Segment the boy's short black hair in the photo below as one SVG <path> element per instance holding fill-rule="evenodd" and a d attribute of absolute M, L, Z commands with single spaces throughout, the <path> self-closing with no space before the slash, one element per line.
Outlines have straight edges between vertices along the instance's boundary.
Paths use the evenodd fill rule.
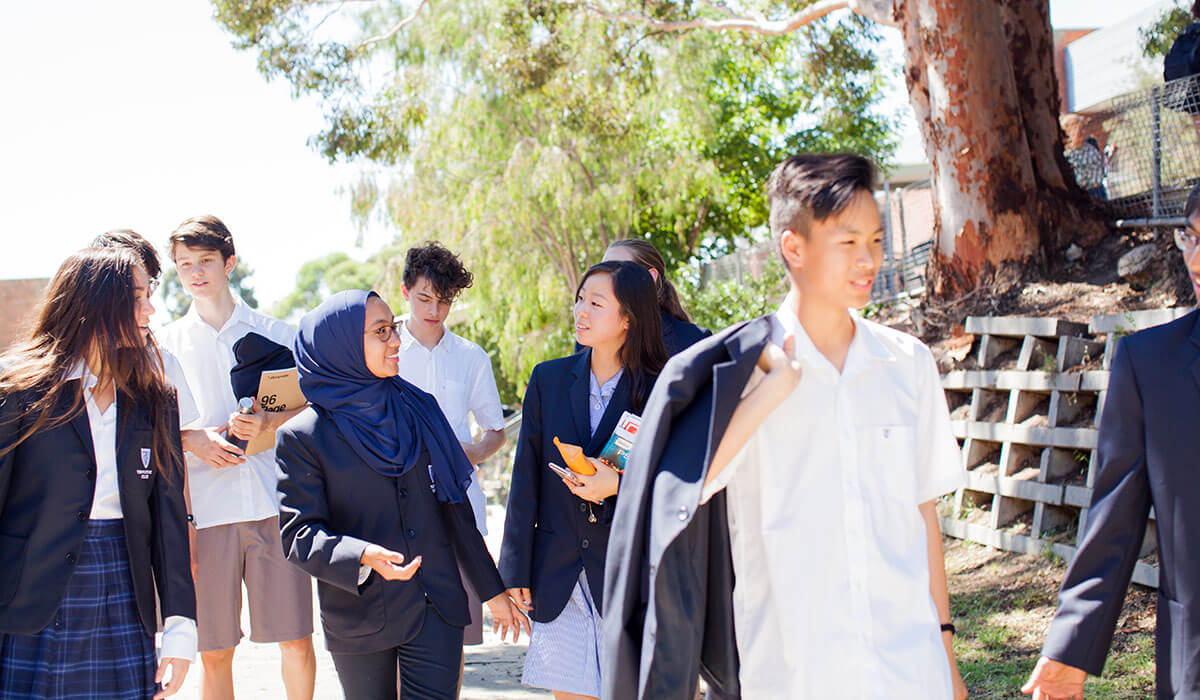
<path fill-rule="evenodd" d="M 152 244 L 144 237 L 129 229 L 114 229 L 101 234 L 92 240 L 89 247 L 94 249 L 111 248 L 122 248 L 130 250 L 138 256 L 150 280 L 157 280 L 161 274 L 161 266 L 157 252 Z"/>
<path fill-rule="evenodd" d="M 846 209 L 860 192 L 871 192 L 875 186 L 877 174 L 874 164 L 863 156 L 847 153 L 833 154 L 801 154 L 790 157 L 779 164 L 770 175 L 767 186 L 770 231 L 776 239 L 788 230 L 808 238 L 812 223 L 837 215 Z"/>
<path fill-rule="evenodd" d="M 411 290 L 422 276 L 429 281 L 440 300 L 453 301 L 463 290 L 473 285 L 473 276 L 465 267 L 459 257 L 436 241 L 430 241 L 421 246 L 411 248 L 406 252 L 405 265 L 402 279 L 405 287 Z"/>
<path fill-rule="evenodd" d="M 176 247 L 181 244 L 189 248 L 204 250 L 213 250 L 220 253 L 223 263 L 236 254 L 231 233 L 224 223 L 217 216 L 205 215 L 188 219 L 176 228 L 169 238 L 168 249 L 170 257 L 174 261 Z"/>

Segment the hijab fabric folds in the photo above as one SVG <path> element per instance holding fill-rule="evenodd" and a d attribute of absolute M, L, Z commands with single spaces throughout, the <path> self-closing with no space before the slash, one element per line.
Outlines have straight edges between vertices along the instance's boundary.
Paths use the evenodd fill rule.
<path fill-rule="evenodd" d="M 364 327 L 366 302 L 375 292 L 349 290 L 335 294 L 301 319 L 294 347 L 300 387 L 308 401 L 322 408 L 333 421 L 356 454 L 370 467 L 384 476 L 398 477 L 417 465 L 423 453 L 429 454 L 431 474 L 437 497 L 441 502 L 458 503 L 466 499 L 466 490 L 474 470 L 434 397 L 399 377 L 381 378 L 369 372 L 364 359 Z"/>

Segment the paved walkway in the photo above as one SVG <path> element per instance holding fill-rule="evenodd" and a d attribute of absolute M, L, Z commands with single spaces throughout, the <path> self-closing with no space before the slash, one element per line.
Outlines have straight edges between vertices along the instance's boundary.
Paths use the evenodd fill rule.
<path fill-rule="evenodd" d="M 485 606 L 484 645 L 466 647 L 462 699 L 469 700 L 542 700 L 552 697 L 549 692 L 531 690 L 520 685 L 520 676 L 528 640 L 523 635 L 519 645 L 500 641 L 490 630 L 490 616 Z M 234 664 L 235 688 L 239 698 L 282 700 L 286 698 L 279 672 L 280 657 L 277 645 L 252 643 L 244 640 L 237 648 Z M 314 589 L 314 643 L 317 654 L 316 699 L 321 700 L 337 700 L 343 697 L 329 653 L 325 650 Z M 504 513 L 503 507 L 491 506 L 488 513 L 489 535 L 486 540 L 493 556 L 498 553 L 502 532 Z M 191 670 L 183 688 L 175 697 L 184 700 L 199 700 L 201 670 L 198 658 Z M 242 625 L 244 634 L 249 632 L 248 609 L 244 608 Z"/>

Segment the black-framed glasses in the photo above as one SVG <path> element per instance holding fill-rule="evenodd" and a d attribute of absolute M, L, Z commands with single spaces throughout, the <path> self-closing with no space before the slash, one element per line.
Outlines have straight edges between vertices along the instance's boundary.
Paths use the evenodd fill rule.
<path fill-rule="evenodd" d="M 1194 250 L 1200 243 L 1200 234 L 1198 234 L 1190 227 L 1175 228 L 1174 235 L 1174 240 L 1175 244 L 1181 251 L 1188 252 Z"/>
<path fill-rule="evenodd" d="M 364 333 L 374 335 L 379 341 L 385 343 L 389 341 L 393 334 L 399 335 L 400 321 L 393 321 L 392 323 L 383 325 Z"/>

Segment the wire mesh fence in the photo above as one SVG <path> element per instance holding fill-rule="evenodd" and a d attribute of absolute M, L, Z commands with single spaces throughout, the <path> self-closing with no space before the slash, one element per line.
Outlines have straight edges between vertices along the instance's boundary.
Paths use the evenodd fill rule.
<path fill-rule="evenodd" d="M 1168 219 L 1181 217 L 1187 195 L 1200 178 L 1200 74 L 1117 96 L 1086 116 L 1100 128 L 1092 130 L 1104 151 L 1103 189 L 1099 198 L 1106 198 L 1116 218 Z M 1070 149 L 1066 155 L 1075 164 L 1080 149 Z"/>
<path fill-rule="evenodd" d="M 932 192 L 928 180 L 899 189 L 885 188 L 878 196 L 885 234 L 881 266 L 872 291 L 872 301 L 877 302 L 889 301 L 904 295 L 918 293 L 924 288 L 926 268 L 932 248 Z M 731 281 L 741 284 L 758 279 L 769 265 L 779 264 L 776 243 L 772 241 L 764 241 L 700 264 L 700 286 Z"/>

